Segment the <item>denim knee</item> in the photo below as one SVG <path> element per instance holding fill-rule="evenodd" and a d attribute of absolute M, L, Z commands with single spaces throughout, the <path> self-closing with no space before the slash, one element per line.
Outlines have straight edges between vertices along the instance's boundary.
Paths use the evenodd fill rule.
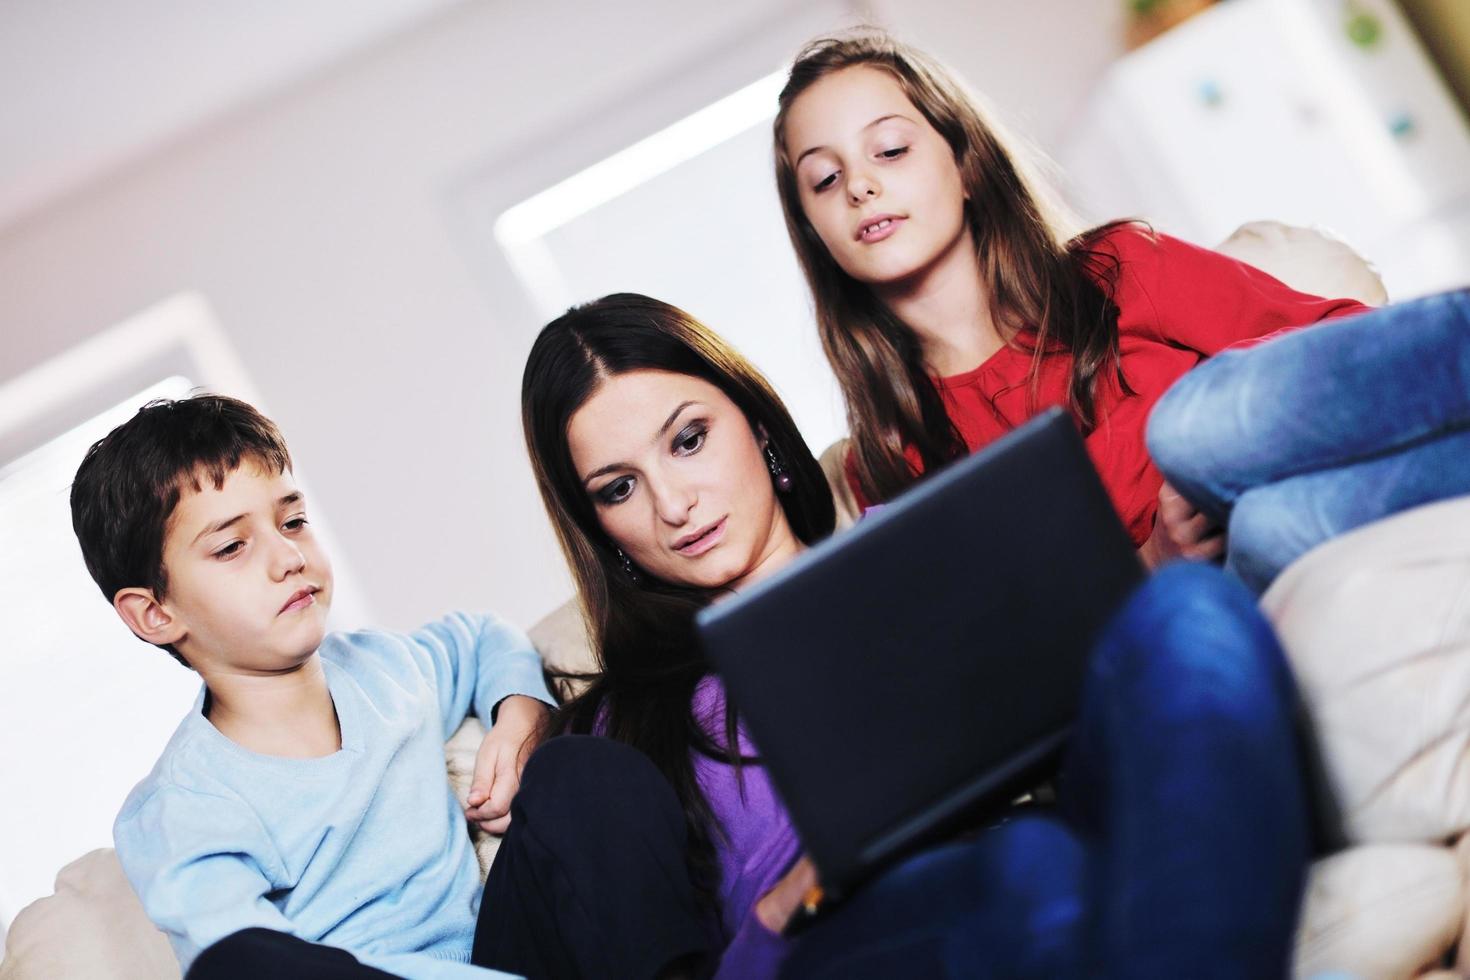
<path fill-rule="evenodd" d="M 1231 496 L 1226 475 L 1216 461 L 1232 459 L 1238 451 L 1236 427 L 1230 424 L 1239 403 L 1234 364 L 1241 352 L 1225 352 L 1199 365 L 1180 377 L 1153 406 L 1146 425 L 1145 440 L 1150 458 L 1167 480 L 1195 503 L 1223 520 L 1224 512 L 1216 513 Z"/>
<path fill-rule="evenodd" d="M 1248 491 L 1237 500 L 1229 518 L 1227 539 L 1228 545 L 1227 568 L 1257 594 L 1262 593 L 1289 563 L 1332 533 L 1315 521 L 1308 501 L 1286 499 L 1286 490 L 1280 485 L 1270 485 Z"/>
<path fill-rule="evenodd" d="M 1105 634 L 1092 667 L 1112 703 L 1129 705 L 1128 715 L 1140 722 L 1146 716 L 1160 722 L 1197 719 L 1206 715 L 1221 719 L 1235 715 L 1245 724 L 1265 711 L 1275 713 L 1280 709 L 1285 666 L 1277 639 L 1255 606 L 1255 597 L 1239 583 L 1215 567 L 1203 563 L 1181 562 L 1165 567 L 1141 586 Z"/>

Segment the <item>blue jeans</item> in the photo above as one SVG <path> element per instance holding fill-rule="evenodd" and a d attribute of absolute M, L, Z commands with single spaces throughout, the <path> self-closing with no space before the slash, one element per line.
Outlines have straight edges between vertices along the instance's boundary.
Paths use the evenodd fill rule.
<path fill-rule="evenodd" d="M 1152 411 L 1147 436 L 1149 452 L 1166 479 L 1205 513 L 1227 528 L 1227 566 L 1258 593 L 1294 558 L 1335 535 L 1411 507 L 1470 492 L 1470 291 L 1462 290 L 1391 306 L 1352 318 L 1295 331 L 1252 349 L 1222 353 L 1190 371 L 1165 393 Z"/>
<path fill-rule="evenodd" d="M 1293 719 L 1296 691 L 1277 642 L 1246 590 L 1213 567 L 1180 562 L 1144 583 L 1100 640 L 1090 664 L 1081 714 L 1059 785 L 1060 816 L 1022 816 L 969 842 L 927 851 L 882 876 L 797 941 L 782 977 L 1017 977 L 1254 978 L 1286 975 L 1309 851 L 1309 827 Z"/>

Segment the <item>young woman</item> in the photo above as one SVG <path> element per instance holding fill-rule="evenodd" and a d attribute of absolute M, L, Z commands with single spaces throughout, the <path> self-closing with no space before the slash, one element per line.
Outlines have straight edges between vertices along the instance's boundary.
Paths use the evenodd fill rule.
<path fill-rule="evenodd" d="M 565 708 L 568 731 L 607 736 L 554 738 L 529 761 L 488 887 L 517 896 L 477 937 L 476 960 L 534 976 L 774 975 L 789 949 L 777 933 L 814 877 L 754 751 L 695 644 L 692 621 L 699 608 L 773 573 L 833 527 L 830 489 L 780 401 L 750 364 L 686 314 L 654 299 L 620 294 L 574 309 L 545 328 L 533 346 L 523 380 L 523 422 L 543 498 L 575 575 L 601 670 L 589 689 Z M 1246 594 L 1212 569 L 1189 566 L 1152 578 L 1100 641 L 1064 783 L 1068 818 L 1023 818 L 969 843 L 925 853 L 879 881 L 805 938 L 789 970 L 837 975 L 1068 975 L 1102 963 L 1175 969 L 1171 976 L 1260 976 L 1284 970 L 1306 856 L 1307 832 L 1290 720 L 1291 682 L 1274 641 Z"/>
<path fill-rule="evenodd" d="M 1151 459 L 1144 426 L 1163 391 L 1207 357 L 1314 322 L 1367 311 L 1357 301 L 1321 299 L 1296 292 L 1257 269 L 1126 221 L 1074 235 L 1048 194 L 956 80 L 933 60 L 880 34 L 814 41 L 796 60 L 782 94 L 775 124 L 776 178 L 788 229 L 813 295 L 822 342 L 847 400 L 852 442 L 848 474 L 860 501 L 882 502 L 949 460 L 982 446 L 1047 406 L 1065 405 L 1077 420 L 1121 517 L 1151 565 L 1177 553 L 1210 558 L 1224 549 L 1216 528 L 1228 520 L 1234 498 L 1255 482 L 1377 454 L 1470 425 L 1470 399 L 1451 400 L 1430 419 L 1380 442 L 1345 441 L 1338 456 L 1304 458 L 1268 432 L 1273 465 L 1235 473 L 1231 448 L 1262 433 L 1220 424 L 1242 413 L 1235 400 L 1251 390 L 1289 414 L 1329 419 L 1344 400 L 1371 406 L 1422 380 L 1414 361 L 1428 348 L 1459 355 L 1461 368 L 1436 393 L 1465 392 L 1470 375 L 1463 309 L 1454 336 L 1374 345 L 1374 356 L 1388 358 L 1370 388 L 1346 388 L 1320 361 L 1360 342 L 1334 330 L 1317 331 L 1309 352 L 1277 356 L 1267 343 L 1241 360 L 1251 381 L 1214 382 L 1210 403 L 1163 427 Z M 1360 332 L 1393 336 L 1436 315 L 1413 303 L 1368 317 Z M 1469 464 L 1448 483 L 1406 489 L 1392 501 L 1395 508 L 1470 489 Z M 1173 462 L 1200 514 L 1167 485 L 1155 463 Z M 1372 517 L 1360 511 L 1316 520 L 1321 537 Z M 1232 552 L 1268 547 L 1260 532 L 1232 537 Z M 1309 544 L 1303 520 L 1267 522 Z M 1202 426 L 1221 451 L 1206 456 L 1194 447 Z M 1228 484 L 1230 494 L 1200 494 L 1203 484 Z M 1274 562 L 1291 551 L 1272 545 Z"/>

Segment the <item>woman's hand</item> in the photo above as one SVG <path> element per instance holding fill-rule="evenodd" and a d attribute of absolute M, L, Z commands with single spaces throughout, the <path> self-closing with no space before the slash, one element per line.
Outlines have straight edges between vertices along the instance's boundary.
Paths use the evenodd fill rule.
<path fill-rule="evenodd" d="M 535 699 L 520 695 L 511 695 L 499 703 L 494 722 L 478 750 L 465 811 L 468 819 L 489 833 L 503 834 L 509 827 L 511 802 L 519 786 L 521 772 L 530 754 L 545 736 L 550 710 L 547 705 Z"/>
<path fill-rule="evenodd" d="M 801 903 L 804 896 L 817 882 L 815 869 L 809 857 L 802 856 L 772 889 L 758 900 L 755 907 L 755 914 L 762 925 L 771 932 L 781 934 Z"/>
<path fill-rule="evenodd" d="M 1179 558 L 1194 560 L 1213 560 L 1225 552 L 1226 538 L 1220 527 L 1200 511 L 1166 482 L 1161 486 L 1154 528 L 1149 538 L 1139 550 L 1140 557 L 1148 568 L 1155 569 L 1169 561 Z"/>

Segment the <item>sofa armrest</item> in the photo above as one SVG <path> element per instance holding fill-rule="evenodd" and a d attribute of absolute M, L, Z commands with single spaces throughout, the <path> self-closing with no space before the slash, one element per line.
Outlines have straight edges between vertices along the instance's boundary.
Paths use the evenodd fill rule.
<path fill-rule="evenodd" d="M 1351 298 L 1370 306 L 1384 305 L 1388 297 L 1381 278 L 1373 266 L 1344 242 L 1319 229 L 1298 227 L 1271 221 L 1255 221 L 1241 226 L 1215 250 L 1259 268 L 1300 292 L 1331 298 Z"/>
<path fill-rule="evenodd" d="M 100 849 L 86 854 L 59 871 L 54 893 L 21 909 L 7 931 L 4 958 L 0 965 L 0 980 L 46 980 L 75 977 L 93 980 L 179 980 L 179 965 L 166 937 L 152 925 L 127 881 L 113 849 Z"/>

